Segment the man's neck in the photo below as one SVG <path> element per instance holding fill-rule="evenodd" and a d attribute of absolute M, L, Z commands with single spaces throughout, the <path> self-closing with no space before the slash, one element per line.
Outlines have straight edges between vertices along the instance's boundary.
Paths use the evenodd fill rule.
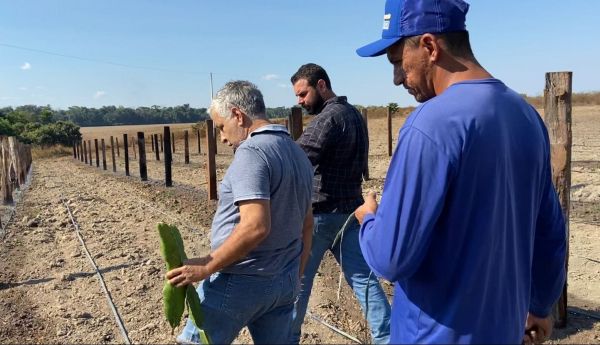
<path fill-rule="evenodd" d="M 335 93 L 331 90 L 327 90 L 323 93 L 322 97 L 325 102 L 335 97 L 337 97 Z"/>
<path fill-rule="evenodd" d="M 491 78 L 494 77 L 475 60 L 453 60 L 451 61 L 440 65 L 436 70 L 433 78 L 436 95 L 443 93 L 447 88 L 456 83 L 469 80 L 475 80 Z"/>
<path fill-rule="evenodd" d="M 253 120 L 251 125 L 248 128 L 248 134 L 262 127 L 272 124 L 269 120 L 263 119 L 255 119 L 257 120 Z"/>

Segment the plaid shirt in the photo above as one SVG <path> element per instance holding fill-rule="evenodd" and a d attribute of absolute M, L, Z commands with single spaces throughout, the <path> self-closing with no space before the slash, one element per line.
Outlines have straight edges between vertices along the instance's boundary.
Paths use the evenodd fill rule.
<path fill-rule="evenodd" d="M 363 203 L 361 184 L 363 172 L 367 163 L 368 147 L 368 134 L 363 118 L 357 109 L 348 103 L 346 97 L 341 96 L 331 98 L 325 102 L 323 108 L 308 125 L 297 141 L 307 155 L 315 170 L 313 184 L 313 212 L 318 213 L 350 213 Z"/>

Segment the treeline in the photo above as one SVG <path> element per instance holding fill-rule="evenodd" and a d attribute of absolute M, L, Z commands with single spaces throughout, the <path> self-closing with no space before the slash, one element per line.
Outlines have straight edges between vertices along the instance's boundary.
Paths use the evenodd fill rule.
<path fill-rule="evenodd" d="M 170 107 L 164 107 L 158 106 L 131 108 L 120 106 L 104 106 L 100 108 L 93 108 L 78 106 L 74 106 L 67 109 L 53 109 L 49 106 L 43 106 L 27 105 L 14 108 L 10 107 L 0 108 L 0 116 L 5 117 L 9 114 L 16 113 L 32 122 L 48 123 L 50 118 L 54 121 L 70 121 L 82 127 L 128 125 L 155 124 L 180 123 L 190 123 L 203 121 L 209 118 L 207 108 L 193 108 L 185 104 L 180 106 Z M 287 117 L 292 108 L 285 107 L 267 108 L 268 118 Z"/>
<path fill-rule="evenodd" d="M 65 110 L 54 110 L 55 118 L 61 120 L 68 120 L 83 127 L 96 126 L 129 125 L 152 124 L 183 123 L 189 123 L 201 121 L 209 117 L 205 108 L 191 108 L 188 103 L 183 105 L 172 107 L 164 107 L 158 106 L 131 108 L 120 106 L 104 106 L 100 108 L 92 108 L 77 106 L 70 107 Z"/>
<path fill-rule="evenodd" d="M 21 142 L 47 146 L 58 144 L 70 146 L 74 140 L 81 140 L 80 127 L 99 126 L 183 123 L 201 122 L 209 118 L 207 108 L 191 108 L 188 103 L 180 106 L 170 107 L 164 107 L 158 106 L 131 108 L 119 106 L 106 106 L 99 108 L 94 108 L 75 106 L 64 109 L 54 109 L 49 106 L 26 105 L 22 106 L 0 108 L 0 135 L 18 137 Z M 291 112 L 291 108 L 285 107 L 267 108 L 267 114 L 270 118 L 285 117 Z"/>
<path fill-rule="evenodd" d="M 54 113 L 50 107 L 28 106 L 24 106 L 13 109 L 12 107 L 0 108 L 0 135 L 5 136 L 15 136 L 20 141 L 24 143 L 46 146 L 60 144 L 70 146 L 75 140 L 81 140 L 80 127 L 70 121 L 59 120 L 54 117 Z"/>

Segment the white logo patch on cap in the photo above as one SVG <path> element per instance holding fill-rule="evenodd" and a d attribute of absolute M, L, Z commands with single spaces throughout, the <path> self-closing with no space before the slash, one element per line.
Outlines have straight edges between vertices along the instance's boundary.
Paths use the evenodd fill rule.
<path fill-rule="evenodd" d="M 391 18 L 391 14 L 389 13 L 387 13 L 385 14 L 384 15 L 383 30 L 388 30 Z"/>

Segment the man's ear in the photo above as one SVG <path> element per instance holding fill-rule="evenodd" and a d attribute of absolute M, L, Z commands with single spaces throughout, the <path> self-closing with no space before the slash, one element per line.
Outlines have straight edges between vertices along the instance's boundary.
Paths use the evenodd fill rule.
<path fill-rule="evenodd" d="M 236 107 L 234 107 L 231 109 L 232 115 L 232 117 L 235 117 L 237 125 L 241 127 L 243 127 L 245 119 L 245 113 L 240 109 Z"/>
<path fill-rule="evenodd" d="M 435 62 L 439 59 L 440 55 L 440 42 L 437 37 L 431 34 L 427 33 L 422 35 L 419 41 L 419 46 L 427 51 L 427 53 L 431 62 Z"/>
<path fill-rule="evenodd" d="M 327 89 L 327 86 L 325 80 L 321 79 L 320 78 L 317 82 L 317 90 L 321 96 Z"/>

